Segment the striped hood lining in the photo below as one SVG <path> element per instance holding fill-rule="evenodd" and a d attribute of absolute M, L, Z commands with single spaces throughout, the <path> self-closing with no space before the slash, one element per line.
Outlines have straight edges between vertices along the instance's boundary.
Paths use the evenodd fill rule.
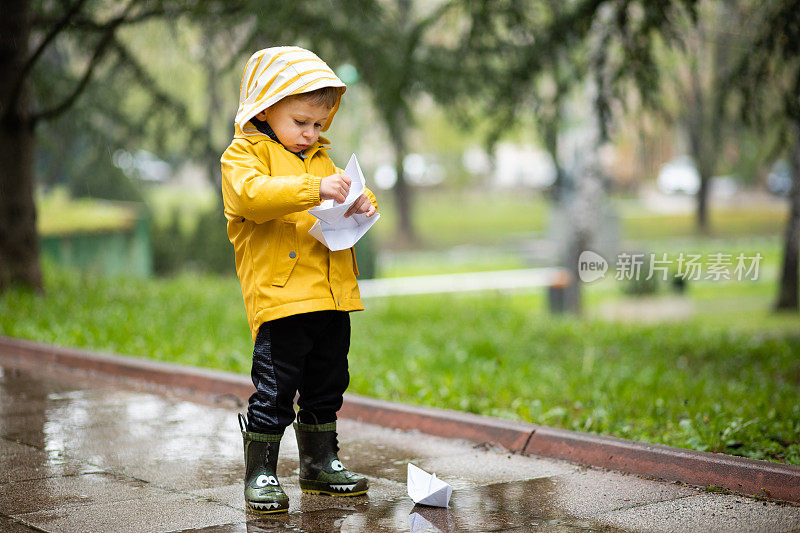
<path fill-rule="evenodd" d="M 239 106 L 235 119 L 235 124 L 244 131 L 245 126 L 255 115 L 286 97 L 311 91 L 325 87 L 340 87 L 339 97 L 321 131 L 328 129 L 337 110 L 346 86 L 336 75 L 328 65 L 312 52 L 296 46 L 271 47 L 258 51 L 251 56 L 246 65 L 240 88 Z"/>

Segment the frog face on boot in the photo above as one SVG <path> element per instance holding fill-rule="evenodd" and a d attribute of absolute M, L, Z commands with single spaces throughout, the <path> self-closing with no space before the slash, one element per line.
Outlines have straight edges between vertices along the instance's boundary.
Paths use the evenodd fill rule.
<path fill-rule="evenodd" d="M 282 436 L 278 434 L 262 434 L 247 431 L 245 418 L 240 413 L 239 420 L 242 431 L 245 461 L 245 473 L 244 494 L 246 503 L 249 509 L 258 513 L 278 513 L 287 512 L 289 507 L 289 501 L 277 478 L 276 471 L 280 441 Z"/>
<path fill-rule="evenodd" d="M 324 494 L 334 496 L 355 496 L 365 494 L 368 489 L 368 481 L 364 476 L 348 471 L 337 455 L 339 449 L 335 422 L 326 424 L 307 424 L 296 422 L 294 426 L 297 438 L 300 455 L 300 472 L 299 481 L 302 492 L 309 494 Z"/>
<path fill-rule="evenodd" d="M 276 513 L 288 511 L 288 498 L 280 485 L 276 476 L 272 474 L 265 468 L 261 468 L 252 474 L 245 484 L 245 499 L 248 507 L 255 512 L 264 513 Z"/>

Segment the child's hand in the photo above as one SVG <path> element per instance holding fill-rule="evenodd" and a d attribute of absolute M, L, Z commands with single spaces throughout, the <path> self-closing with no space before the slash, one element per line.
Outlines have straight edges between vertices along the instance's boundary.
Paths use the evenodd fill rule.
<path fill-rule="evenodd" d="M 354 214 L 366 214 L 366 217 L 370 217 L 376 212 L 376 208 L 365 194 L 361 194 L 355 201 L 343 216 L 348 217 Z"/>
<path fill-rule="evenodd" d="M 324 200 L 328 199 L 332 199 L 336 202 L 340 203 L 344 202 L 349 192 L 351 180 L 348 176 L 340 174 L 333 174 L 321 179 L 319 192 L 320 198 Z"/>

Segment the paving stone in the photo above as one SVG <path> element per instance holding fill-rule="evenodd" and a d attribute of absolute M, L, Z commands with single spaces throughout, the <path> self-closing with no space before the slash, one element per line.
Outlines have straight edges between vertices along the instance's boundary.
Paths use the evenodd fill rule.
<path fill-rule="evenodd" d="M 347 433 L 341 446 L 341 457 L 345 465 L 351 470 L 376 477 L 380 477 L 403 483 L 407 481 L 407 464 L 411 462 L 419 466 L 428 460 L 447 457 L 457 457 L 462 460 L 470 456 L 478 457 L 483 452 L 471 443 L 464 441 L 424 435 L 411 431 L 401 431 L 362 424 L 365 428 L 364 436 L 355 428 Z"/>
<path fill-rule="evenodd" d="M 132 500 L 76 506 L 66 506 L 13 516 L 45 531 L 112 531 L 116 533 L 134 533 L 161 532 L 228 524 L 245 521 L 244 512 L 217 503 L 205 501 L 183 494 L 159 493 L 159 494 Z"/>
<path fill-rule="evenodd" d="M 46 452 L 31 446 L 0 438 L 0 485 L 13 482 L 18 482 L 30 480 L 36 480 L 101 471 L 97 467 L 67 458 L 62 457 L 57 453 Z"/>
<path fill-rule="evenodd" d="M 26 525 L 17 520 L 10 518 L 11 517 L 0 516 L 0 531 L 7 533 L 28 533 L 41 531 L 37 529 Z"/>
<path fill-rule="evenodd" d="M 132 477 L 145 480 L 162 487 L 180 491 L 187 491 L 199 488 L 209 488 L 229 485 L 238 481 L 243 477 L 243 459 L 239 457 L 234 458 L 226 457 L 224 452 L 218 457 L 199 446 L 196 456 L 182 458 L 173 456 L 151 459 L 145 456 L 142 462 L 135 462 L 121 466 L 121 472 Z"/>
<path fill-rule="evenodd" d="M 0 513 L 10 515 L 70 506 L 121 501 L 144 497 L 153 493 L 164 494 L 164 492 L 154 488 L 143 482 L 129 479 L 107 472 L 82 474 L 10 483 L 0 485 Z"/>
<path fill-rule="evenodd" d="M 792 506 L 760 501 L 738 496 L 712 493 L 705 493 L 697 495 L 614 511 L 599 515 L 598 519 L 607 524 L 627 529 L 643 532 L 757 532 L 772 533 L 796 531 L 800 528 L 800 506 Z"/>
<path fill-rule="evenodd" d="M 550 478 L 551 487 L 547 493 L 557 505 L 576 517 L 591 517 L 604 512 L 638 506 L 649 503 L 680 498 L 698 493 L 697 489 L 675 484 L 671 484 L 643 479 L 636 476 L 585 468 L 581 468 L 575 471 Z"/>
<path fill-rule="evenodd" d="M 483 451 L 476 449 L 466 454 L 440 456 L 424 459 L 415 464 L 424 470 L 433 473 L 456 488 L 465 488 L 505 482 L 528 480 L 573 472 L 578 468 L 567 463 L 543 459 L 533 460 L 529 457 L 514 454 L 491 451 Z"/>

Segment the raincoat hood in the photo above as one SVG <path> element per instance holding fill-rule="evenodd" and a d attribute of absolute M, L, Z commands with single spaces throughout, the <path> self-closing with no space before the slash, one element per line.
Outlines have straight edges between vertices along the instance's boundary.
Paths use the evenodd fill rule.
<path fill-rule="evenodd" d="M 339 79 L 328 65 L 312 52 L 296 46 L 284 46 L 264 49 L 253 54 L 247 62 L 240 90 L 239 105 L 234 124 L 243 130 L 245 126 L 255 115 L 286 97 L 316 90 L 325 87 L 340 87 L 339 96 L 321 130 L 326 131 L 329 127 L 341 101 L 341 95 L 346 91 L 346 85 Z"/>

